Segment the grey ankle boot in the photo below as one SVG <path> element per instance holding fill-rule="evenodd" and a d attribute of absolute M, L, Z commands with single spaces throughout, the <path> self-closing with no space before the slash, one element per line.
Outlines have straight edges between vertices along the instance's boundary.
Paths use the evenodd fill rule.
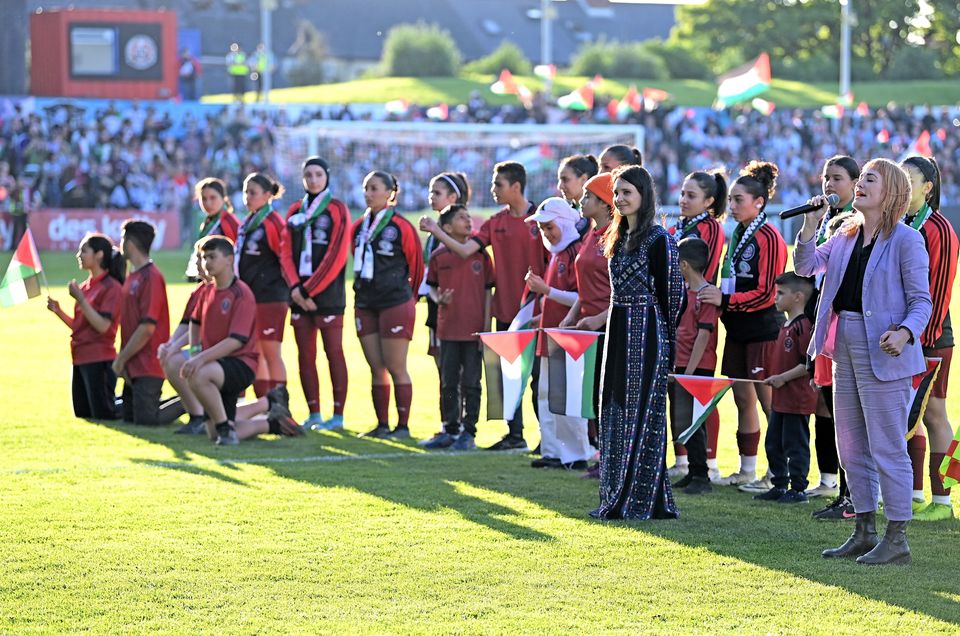
<path fill-rule="evenodd" d="M 908 521 L 889 521 L 883 538 L 875 548 L 857 559 L 858 563 L 869 565 L 907 565 L 911 563 L 911 554 L 905 531 Z"/>
<path fill-rule="evenodd" d="M 823 558 L 856 558 L 873 550 L 880 543 L 876 530 L 876 514 L 874 510 L 870 512 L 857 513 L 855 530 L 845 543 L 837 548 L 824 550 L 822 554 Z"/>

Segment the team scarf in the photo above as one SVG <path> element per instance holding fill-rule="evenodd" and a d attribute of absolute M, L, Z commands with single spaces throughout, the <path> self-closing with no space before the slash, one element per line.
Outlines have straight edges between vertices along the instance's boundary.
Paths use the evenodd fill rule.
<path fill-rule="evenodd" d="M 372 280 L 374 271 L 374 252 L 371 244 L 391 220 L 395 214 L 393 205 L 389 205 L 373 216 L 369 209 L 365 212 L 357 237 L 357 242 L 354 253 L 354 272 L 359 275 L 361 279 Z"/>
<path fill-rule="evenodd" d="M 762 210 L 755 219 L 745 228 L 739 222 L 731 237 L 721 274 L 721 291 L 725 294 L 735 294 L 735 279 L 732 275 L 733 265 L 758 230 L 766 221 L 766 213 Z"/>
<path fill-rule="evenodd" d="M 904 216 L 904 223 L 905 223 L 914 229 L 919 231 L 922 226 L 930 217 L 933 214 L 934 210 L 925 202 L 922 207 L 918 210 L 916 214 L 912 216 L 908 215 Z"/>
<path fill-rule="evenodd" d="M 220 229 L 222 216 L 226 208 L 222 208 L 221 210 L 212 215 L 206 216 L 200 228 L 199 233 L 198 240 L 213 234 Z"/>
<path fill-rule="evenodd" d="M 319 215 L 326 210 L 332 198 L 332 194 L 329 189 L 322 196 L 316 195 L 312 203 L 308 203 L 310 195 L 305 195 L 302 201 L 300 211 L 289 218 L 287 222 L 289 226 L 296 230 L 304 228 L 304 236 L 299 260 L 298 275 L 309 277 L 313 272 L 313 261 L 312 246 L 313 242 L 312 225 Z"/>
<path fill-rule="evenodd" d="M 429 286 L 426 281 L 429 274 L 429 265 L 430 257 L 437 246 L 437 239 L 431 234 L 424 243 L 424 261 L 425 265 L 424 272 L 424 277 L 417 292 L 419 296 L 429 296 Z"/>
<path fill-rule="evenodd" d="M 831 208 L 823 218 L 818 227 L 816 235 L 816 245 L 822 245 L 827 239 L 826 234 L 828 226 L 831 220 L 842 214 L 853 210 L 853 200 L 851 200 L 847 205 L 842 208 Z"/>
<path fill-rule="evenodd" d="M 235 249 L 234 270 L 235 275 L 239 278 L 239 266 L 247 234 L 256 230 L 263 222 L 274 210 L 271 202 L 264 206 L 255 213 L 249 214 L 239 228 Z"/>
<path fill-rule="evenodd" d="M 684 238 L 694 231 L 698 223 L 708 218 L 709 212 L 705 211 L 691 218 L 680 217 L 676 225 L 677 240 Z"/>

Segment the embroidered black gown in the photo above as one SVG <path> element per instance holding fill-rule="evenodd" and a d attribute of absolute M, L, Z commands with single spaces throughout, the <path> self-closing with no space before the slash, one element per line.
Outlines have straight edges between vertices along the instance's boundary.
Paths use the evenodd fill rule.
<path fill-rule="evenodd" d="M 664 228 L 654 224 L 632 253 L 624 253 L 625 240 L 621 239 L 609 264 L 612 296 L 607 328 L 601 385 L 600 444 L 600 506 L 590 515 L 602 519 L 626 519 L 677 518 L 679 513 L 674 501 L 666 469 L 667 418 L 666 413 L 667 377 L 673 368 L 675 335 L 684 289 L 679 269 L 676 243 Z"/>

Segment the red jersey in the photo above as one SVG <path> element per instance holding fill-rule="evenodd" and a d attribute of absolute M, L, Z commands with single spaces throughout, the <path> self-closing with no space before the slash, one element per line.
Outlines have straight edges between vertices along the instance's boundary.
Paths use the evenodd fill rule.
<path fill-rule="evenodd" d="M 933 306 L 930 321 L 919 339 L 923 348 L 943 348 L 955 346 L 949 316 L 949 310 L 957 270 L 958 254 L 958 238 L 950 223 L 939 211 L 934 211 L 919 229 L 924 238 L 929 257 L 930 294 Z"/>
<path fill-rule="evenodd" d="M 787 254 L 786 244 L 778 231 L 772 225 L 764 224 L 754 234 L 732 264 L 731 274 L 735 279 L 735 291 L 731 294 L 723 294 L 721 304 L 722 318 L 728 338 L 741 342 L 773 341 L 782 322 L 782 314 L 774 306 L 776 288 L 775 279 L 786 270 Z M 728 245 L 728 251 L 737 247 Z"/>
<path fill-rule="evenodd" d="M 720 312 L 718 307 L 698 300 L 698 292 L 687 288 L 685 308 L 679 319 L 676 335 L 676 352 L 675 367 L 684 368 L 688 365 L 696 337 L 701 329 L 709 331 L 710 335 L 707 346 L 702 355 L 696 369 L 715 370 L 717 363 L 717 351 L 718 339 L 717 328 Z"/>
<path fill-rule="evenodd" d="M 250 288 L 235 276 L 232 282 L 226 289 L 218 289 L 215 283 L 206 286 L 199 298 L 191 320 L 200 326 L 201 347 L 206 351 L 229 337 L 235 339 L 242 343 L 241 348 L 231 353 L 229 357 L 240 359 L 253 371 L 257 371 L 258 359 L 256 332 L 256 301 Z"/>
<path fill-rule="evenodd" d="M 207 236 L 218 235 L 225 236 L 235 243 L 237 239 L 239 226 L 239 220 L 234 214 L 226 210 L 223 210 L 215 215 L 216 219 L 209 217 L 201 224 L 200 233 L 201 238 Z"/>
<path fill-rule="evenodd" d="M 722 224 L 715 218 L 709 216 L 696 223 L 688 225 L 681 230 L 676 227 L 672 227 L 668 230 L 678 242 L 684 238 L 696 237 L 705 241 L 708 247 L 709 260 L 704 277 L 709 283 L 716 284 L 718 275 L 721 256 L 725 239 L 725 235 Z"/>
<path fill-rule="evenodd" d="M 439 247 L 430 257 L 427 278 L 427 284 L 439 290 L 454 289 L 452 303 L 438 306 L 437 336 L 440 340 L 455 341 L 475 341 L 479 339 L 474 333 L 487 330 L 488 326 L 484 322 L 486 292 L 494 286 L 495 276 L 493 262 L 487 253 L 482 250 L 464 259 L 452 253 L 445 247 Z"/>
<path fill-rule="evenodd" d="M 250 227 L 257 213 L 249 214 L 241 227 L 244 234 L 242 242 L 238 240 L 236 247 L 238 260 L 237 269 L 241 278 L 252 290 L 258 303 L 289 302 L 289 290 L 298 283 L 298 279 L 285 279 L 286 274 L 281 265 L 281 256 L 290 251 L 286 241 L 285 220 L 275 211 L 271 211 L 257 227 Z"/>
<path fill-rule="evenodd" d="M 582 242 L 578 240 L 573 242 L 560 252 L 552 255 L 544 279 L 546 284 L 551 287 L 563 291 L 577 291 L 577 280 L 574 263 Z M 546 297 L 542 298 L 540 328 L 556 328 L 571 309 L 568 306 Z M 541 356 L 548 356 L 546 336 L 542 336 L 538 339 L 536 355 Z"/>
<path fill-rule="evenodd" d="M 812 332 L 812 323 L 806 315 L 801 313 L 797 318 L 784 324 L 780 329 L 779 333 L 769 366 L 769 374 L 774 375 L 783 373 L 797 366 L 806 364 L 806 353 Z M 816 391 L 810 386 L 809 377 L 805 376 L 789 382 L 779 388 L 772 388 L 772 409 L 780 413 L 806 415 L 811 415 L 816 411 L 817 401 Z"/>
<path fill-rule="evenodd" d="M 316 315 L 340 315 L 344 313 L 346 301 L 345 290 L 345 274 L 350 245 L 351 218 L 346 204 L 332 197 L 325 209 L 307 226 L 305 212 L 302 213 L 303 201 L 297 201 L 289 207 L 287 214 L 285 250 L 281 258 L 286 280 L 299 280 L 307 297 L 312 298 L 317 306 Z M 308 235 L 310 239 L 310 249 L 308 255 L 305 247 Z M 305 313 L 301 307 L 295 307 L 296 313 Z"/>
<path fill-rule="evenodd" d="M 71 351 L 73 364 L 77 365 L 114 360 L 116 356 L 114 344 L 121 311 L 121 304 L 123 296 L 121 284 L 105 272 L 95 278 L 89 278 L 83 282 L 79 286 L 85 298 L 98 314 L 110 320 L 110 325 L 102 335 L 88 323 L 78 303 L 75 307 L 71 339 Z"/>
<path fill-rule="evenodd" d="M 164 378 L 163 370 L 157 358 L 157 348 L 169 339 L 169 314 L 164 277 L 153 262 L 149 263 L 128 275 L 123 287 L 123 299 L 120 323 L 121 339 L 121 347 L 126 346 L 137 327 L 141 324 L 152 324 L 156 327 L 150 339 L 126 364 L 126 375 L 131 378 L 148 377 Z"/>
<path fill-rule="evenodd" d="M 200 297 L 203 293 L 207 285 L 212 283 L 200 282 L 190 295 L 187 302 L 179 324 L 184 325 L 188 325 L 191 320 Z"/>
<path fill-rule="evenodd" d="M 520 307 L 525 283 L 525 277 L 530 268 L 536 274 L 543 276 L 549 257 L 549 253 L 544 246 L 536 223 L 526 223 L 525 219 L 536 210 L 532 203 L 523 217 L 514 217 L 510 215 L 509 207 L 505 207 L 482 224 L 479 231 L 471 238 L 484 248 L 491 246 L 498 276 L 492 303 L 492 314 L 500 322 L 509 323 L 514 319 Z"/>
<path fill-rule="evenodd" d="M 609 264 L 607 258 L 603 254 L 602 238 L 603 232 L 591 227 L 583 237 L 580 249 L 575 260 L 576 283 L 580 301 L 580 317 L 594 316 L 601 313 L 609 307 L 610 298 Z"/>
<path fill-rule="evenodd" d="M 370 239 L 374 250 L 373 275 L 370 280 L 363 279 L 359 274 L 354 276 L 354 304 L 356 308 L 379 310 L 400 305 L 415 297 L 424 276 L 424 258 L 418 232 L 410 222 L 398 213 L 394 213 L 390 220 L 379 233 Z M 365 217 L 361 217 L 353 225 L 351 231 L 351 242 L 356 248 L 361 238 L 360 233 Z M 365 215 L 370 214 L 368 209 Z"/>

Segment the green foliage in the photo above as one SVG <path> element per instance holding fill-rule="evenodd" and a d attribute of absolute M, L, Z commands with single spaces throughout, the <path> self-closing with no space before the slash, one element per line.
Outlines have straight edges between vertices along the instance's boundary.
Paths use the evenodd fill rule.
<path fill-rule="evenodd" d="M 428 24 L 422 21 L 415 24 L 400 24 L 390 29 L 384 43 L 381 65 L 385 75 L 396 77 L 451 77 L 456 75 L 460 68 L 461 54 L 449 32 L 434 24 Z"/>
<path fill-rule="evenodd" d="M 575 75 L 585 75 L 590 76 L 598 74 L 609 77 L 640 79 L 668 79 L 669 72 L 662 58 L 640 43 L 621 43 L 616 41 L 610 42 L 603 39 L 583 45 L 575 55 L 571 63 L 571 73 Z"/>
<path fill-rule="evenodd" d="M 292 86 L 305 86 L 323 83 L 325 79 L 324 75 L 323 62 L 328 55 L 329 51 L 325 35 L 321 32 L 308 20 L 301 20 L 298 26 L 298 32 L 296 40 L 291 48 L 294 58 L 294 62 L 286 73 L 288 79 Z"/>
<path fill-rule="evenodd" d="M 899 50 L 892 60 L 885 74 L 886 78 L 890 80 L 920 80 L 941 79 L 944 75 L 936 52 L 932 50 L 918 47 L 904 47 Z"/>
<path fill-rule="evenodd" d="M 530 74 L 532 67 L 530 62 L 518 45 L 505 39 L 493 52 L 486 56 L 469 63 L 464 68 L 465 72 L 488 74 L 497 74 L 505 68 L 515 75 L 523 75 Z"/>
<path fill-rule="evenodd" d="M 672 79 L 695 79 L 706 80 L 713 79 L 713 74 L 709 66 L 697 54 L 693 49 L 679 42 L 666 42 L 656 39 L 644 43 L 645 49 L 661 58 L 667 68 L 668 76 Z"/>
<path fill-rule="evenodd" d="M 829 72 L 838 77 L 836 70 L 836 61 L 829 59 L 825 53 L 815 50 L 811 55 L 789 57 L 785 60 L 771 60 L 772 67 L 771 72 L 773 77 L 806 82 L 814 82 L 826 79 L 825 75 Z"/>

